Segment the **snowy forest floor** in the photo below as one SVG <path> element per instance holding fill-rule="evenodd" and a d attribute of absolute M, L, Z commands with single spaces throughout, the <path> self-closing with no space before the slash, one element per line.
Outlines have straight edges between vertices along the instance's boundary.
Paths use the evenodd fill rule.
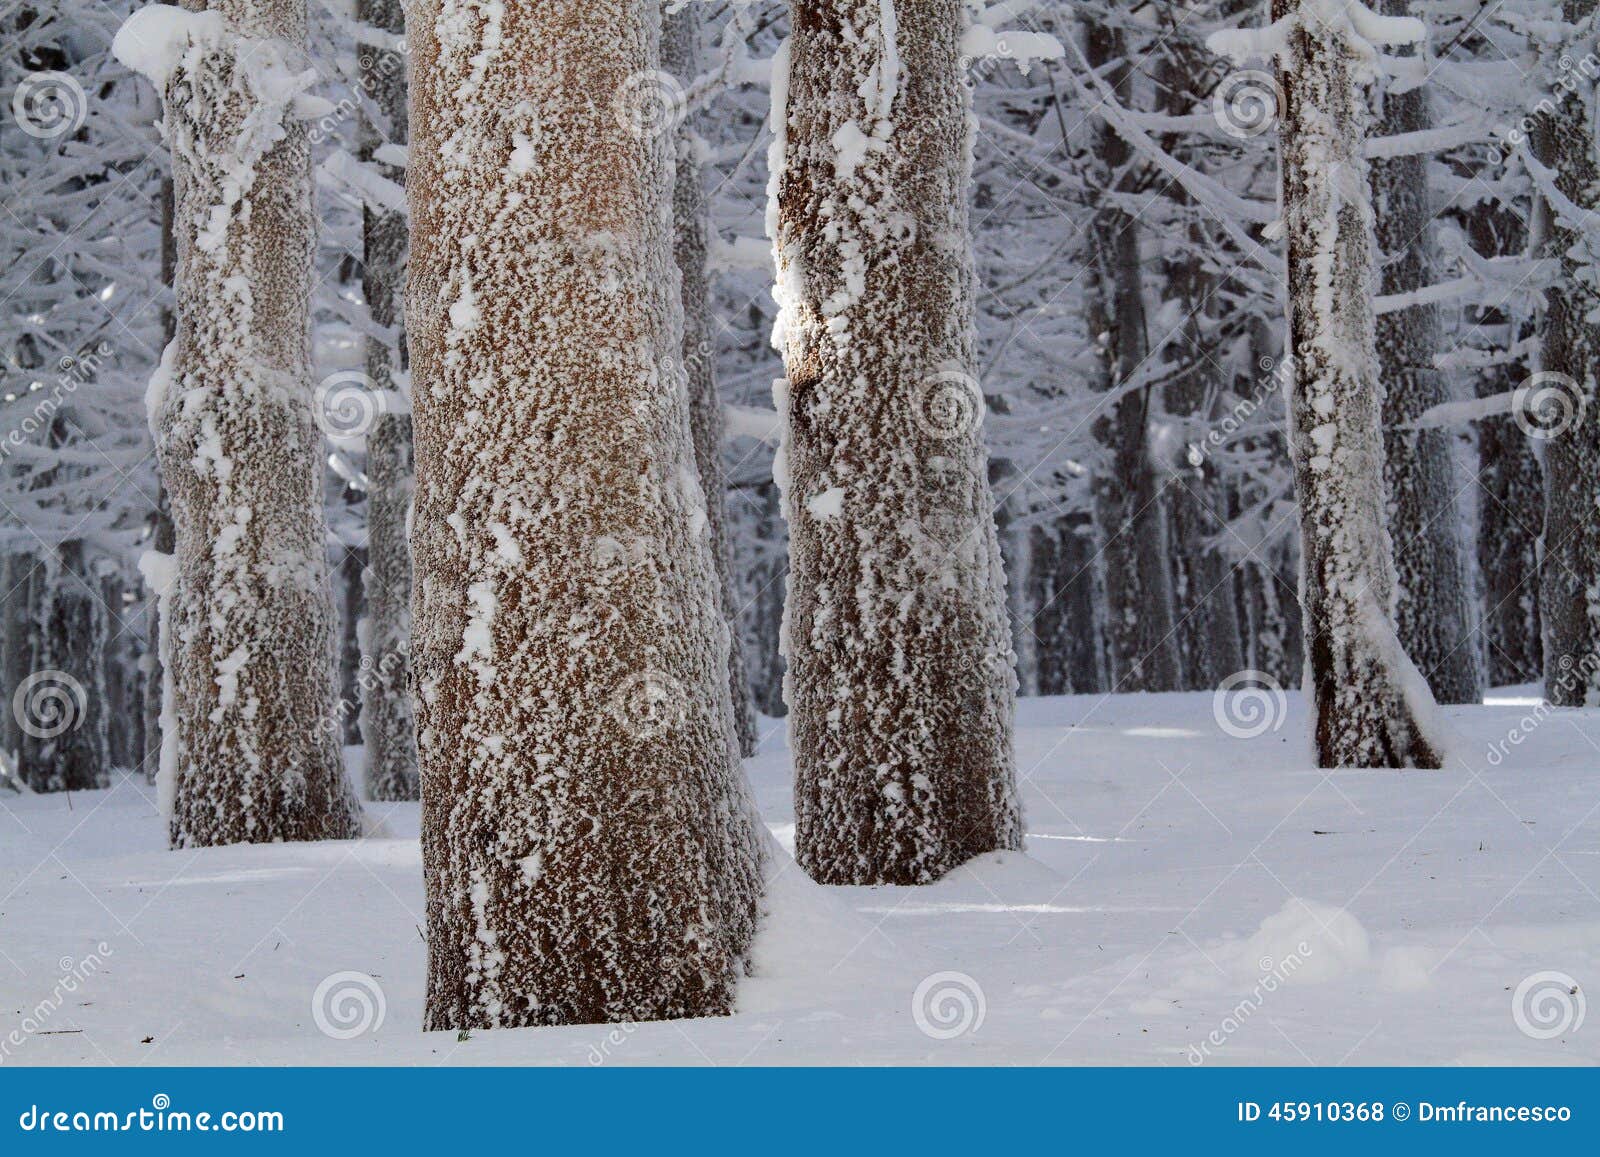
<path fill-rule="evenodd" d="M 734 1018 L 658 1024 L 446 1034 L 420 1032 L 425 964 L 417 805 L 367 805 L 372 837 L 356 842 L 166 852 L 152 788 L 131 778 L 102 793 L 0 798 L 0 1040 L 1 1064 L 791 1064 L 1281 1063 L 1285 1064 L 1600 1063 L 1600 1013 L 1579 1022 L 1586 986 L 1600 988 L 1600 711 L 1532 712 L 1533 697 L 1502 691 L 1487 706 L 1447 710 L 1458 744 L 1449 770 L 1436 773 L 1315 772 L 1305 751 L 1305 704 L 1292 694 L 1281 727 L 1250 739 L 1220 729 L 1209 694 L 1034 699 L 1020 705 L 1017 751 L 1027 807 L 1028 853 L 988 856 L 931 887 L 819 889 L 780 855 L 754 966 Z M 312 999 L 323 979 L 345 971 L 369 974 L 382 990 L 382 1023 L 348 1040 L 318 1030 Z M 794 833 L 783 727 L 768 720 L 769 739 L 749 767 L 768 827 L 786 848 Z M 1512 1011 L 1524 979 L 1548 971 L 1574 978 L 1559 1036 L 1537 1038 L 1539 1010 Z"/>

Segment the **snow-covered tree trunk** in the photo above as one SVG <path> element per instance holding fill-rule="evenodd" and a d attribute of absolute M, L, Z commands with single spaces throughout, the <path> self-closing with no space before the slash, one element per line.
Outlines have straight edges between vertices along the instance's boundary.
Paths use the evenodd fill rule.
<path fill-rule="evenodd" d="M 1396 627 L 1402 648 L 1427 679 L 1437 700 L 1446 703 L 1480 702 L 1483 686 L 1472 584 L 1465 548 L 1449 430 L 1406 428 L 1428 408 L 1451 400 L 1447 380 L 1432 359 L 1443 350 L 1439 310 L 1434 304 L 1418 304 L 1377 317 L 1376 343 L 1383 394 L 1382 423 L 1385 434 L 1385 481 L 1396 578 Z M 1405 294 L 1433 283 L 1436 279 L 1427 154 L 1420 154 L 1375 160 L 1370 171 L 1382 294 Z M 1433 121 L 1427 87 L 1385 95 L 1379 136 L 1426 131 Z M 1384 12 L 1403 17 L 1416 0 L 1384 0 Z"/>
<path fill-rule="evenodd" d="M 792 0 L 788 59 L 775 69 L 772 230 L 778 266 L 779 335 L 788 375 L 777 402 L 785 421 L 784 454 L 774 471 L 782 485 L 792 549 L 785 630 L 795 787 L 797 861 L 815 880 L 835 884 L 926 883 L 973 856 L 1022 843 L 1010 737 L 1015 678 L 982 432 L 982 392 L 974 377 L 972 271 L 966 200 L 970 172 L 968 95 L 961 65 L 962 0 L 862 3 L 857 0 Z"/>
<path fill-rule="evenodd" d="M 411 567 L 408 525 L 413 483 L 412 418 L 404 407 L 384 401 L 374 407 L 375 416 L 367 436 L 367 565 L 364 575 L 365 613 L 361 626 L 360 727 L 365 749 L 365 789 L 369 798 L 380 801 L 416 800 L 419 790 L 415 727 L 409 682 Z M 372 325 L 394 337 L 368 336 L 365 368 L 372 387 L 387 399 L 398 395 L 397 373 L 406 370 L 404 335 L 399 332 L 408 230 L 405 212 L 366 205 L 363 210 L 364 290 Z M 362 46 L 360 83 L 364 96 L 359 159 L 390 181 L 403 184 L 406 174 L 396 155 L 381 146 L 403 147 L 408 139 L 405 61 L 391 43 Z M 405 33 L 405 14 L 400 0 L 357 0 L 357 21 L 398 39 Z M 386 122 L 380 131 L 366 112 L 374 107 Z"/>
<path fill-rule="evenodd" d="M 1555 89 L 1553 110 L 1536 117 L 1532 140 L 1538 164 L 1543 167 L 1540 254 L 1561 263 L 1564 276 L 1547 292 L 1542 343 L 1542 376 L 1529 386 L 1534 422 L 1543 439 L 1544 503 L 1540 588 L 1545 694 L 1556 706 L 1600 705 L 1600 589 L 1600 393 L 1600 247 L 1593 215 L 1600 210 L 1600 166 L 1596 160 L 1595 90 L 1591 79 L 1580 78 L 1576 84 Z M 1584 26 L 1584 49 L 1594 44 L 1597 0 L 1563 0 L 1562 15 L 1569 26 Z"/>
<path fill-rule="evenodd" d="M 44 574 L 45 591 L 42 602 L 41 645 L 34 658 L 35 668 L 14 693 L 10 706 L 27 736 L 21 768 L 23 779 L 36 791 L 86 790 L 105 786 L 111 780 L 106 669 L 109 631 L 105 606 L 96 589 L 99 580 L 91 571 L 83 541 L 71 540 L 58 547 L 56 561 Z"/>
<path fill-rule="evenodd" d="M 1105 583 L 1105 637 L 1115 688 L 1120 691 L 1178 691 L 1182 677 L 1169 568 L 1171 553 L 1166 511 L 1149 449 L 1150 411 L 1155 399 L 1151 388 L 1134 389 L 1105 407 L 1094 428 L 1106 457 L 1096 476 L 1094 492 L 1104 571 L 1116 580 Z M 1100 346 L 1103 390 L 1116 390 L 1145 365 L 1149 352 L 1139 224 L 1120 204 L 1107 203 L 1094 220 L 1087 323 Z M 1122 32 L 1110 24 L 1092 23 L 1085 30 L 1085 55 L 1094 68 L 1107 70 L 1107 81 L 1125 102 L 1132 73 Z M 1096 168 L 1109 189 L 1130 181 L 1130 146 L 1107 124 L 1096 129 Z"/>
<path fill-rule="evenodd" d="M 672 236 L 673 137 L 660 122 L 659 6 L 655 0 L 518 0 L 474 10 L 423 0 L 411 12 L 411 251 L 406 310 L 413 365 L 417 468 L 413 535 L 415 579 L 412 661 L 417 692 L 429 933 L 427 1026 L 434 1029 L 672 1018 L 730 1012 L 755 925 L 762 863 L 733 731 L 721 597 L 691 442 Z"/>
<path fill-rule="evenodd" d="M 1100 584 L 1089 516 L 1081 514 L 1066 514 L 1033 532 L 1030 630 L 1034 633 L 1039 695 L 1053 695 L 1104 692 L 1110 685 L 1101 661 L 1103 653 L 1096 614 Z"/>
<path fill-rule="evenodd" d="M 165 97 L 164 123 L 174 166 L 178 334 L 149 393 L 162 478 L 169 492 L 176 537 L 175 585 L 163 599 L 177 730 L 163 748 L 163 800 L 170 808 L 170 836 L 175 846 L 351 837 L 359 832 L 359 809 L 345 780 L 337 734 L 324 726 L 335 701 L 334 628 L 322 504 L 321 434 L 312 419 L 307 313 L 314 234 L 309 146 L 298 103 L 313 77 L 304 60 L 305 0 L 225 0 L 201 14 L 158 6 L 136 12 L 117 35 L 118 58 L 150 77 Z"/>
<path fill-rule="evenodd" d="M 1539 681 L 1543 673 L 1539 612 L 1538 541 L 1543 509 L 1543 475 L 1531 443 L 1513 415 L 1490 416 L 1478 421 L 1478 568 L 1484 589 L 1483 625 L 1489 686 L 1507 686 Z M 1527 254 L 1528 233 L 1524 219 L 1491 203 L 1475 206 L 1468 219 L 1470 243 L 1477 253 L 1516 257 Z M 1529 327 L 1528 320 L 1503 303 L 1489 302 L 1468 316 L 1473 326 L 1488 334 L 1502 334 L 1505 346 L 1521 340 Z M 1475 395 L 1483 399 L 1512 392 L 1529 378 L 1529 369 L 1520 359 L 1507 365 L 1495 365 L 1479 370 L 1475 377 Z"/>
<path fill-rule="evenodd" d="M 1372 210 L 1365 148 L 1370 117 L 1366 91 L 1377 59 L 1372 37 L 1421 39 L 1420 23 L 1381 20 L 1346 0 L 1274 0 L 1283 99 L 1280 132 L 1281 195 L 1288 268 L 1289 353 L 1293 367 L 1290 437 L 1302 536 L 1301 598 L 1316 752 L 1320 767 L 1439 767 L 1442 755 L 1432 728 L 1433 703 L 1427 686 L 1400 648 L 1393 626 L 1395 584 L 1391 547 L 1385 523 L 1384 456 L 1372 297 L 1375 280 Z"/>
<path fill-rule="evenodd" d="M 160 592 L 146 590 L 147 624 L 144 653 L 141 659 L 143 682 L 143 749 L 140 754 L 140 765 L 148 782 L 155 782 L 160 766 L 160 755 L 163 741 L 161 721 L 165 685 L 163 651 L 161 645 Z M 175 191 L 171 176 L 162 178 L 160 189 L 161 242 L 160 240 L 161 283 L 170 290 L 176 286 L 177 248 L 175 229 Z M 175 551 L 174 534 L 169 495 L 161 479 L 157 465 L 157 491 L 149 549 L 157 555 L 172 557 Z M 168 306 L 162 309 L 163 348 L 177 336 L 176 310 Z"/>
<path fill-rule="evenodd" d="M 693 126 L 694 118 L 682 115 L 676 132 L 677 158 L 674 198 L 675 256 L 682 280 L 684 328 L 682 371 L 687 374 L 695 455 L 706 500 L 707 528 L 716 561 L 729 633 L 729 675 L 735 723 L 742 755 L 754 756 L 758 739 L 739 624 L 740 606 L 733 587 L 727 525 L 726 480 L 722 459 L 725 426 L 716 375 L 716 339 L 710 305 L 708 267 L 709 211 L 703 185 L 700 151 L 703 145 Z M 697 77 L 699 22 L 697 6 L 690 4 L 665 18 L 662 45 L 663 68 L 687 88 Z"/>

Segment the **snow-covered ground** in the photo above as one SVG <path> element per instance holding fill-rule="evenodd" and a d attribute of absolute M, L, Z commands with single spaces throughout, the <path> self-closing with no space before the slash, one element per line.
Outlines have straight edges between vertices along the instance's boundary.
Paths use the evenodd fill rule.
<path fill-rule="evenodd" d="M 0 798 L 0 1064 L 126 1063 L 997 1064 L 1082 1063 L 1552 1064 L 1600 1062 L 1600 1010 L 1586 1019 L 1587 989 L 1600 987 L 1600 712 L 1533 712 L 1532 700 L 1503 694 L 1488 707 L 1449 710 L 1459 749 L 1446 772 L 1321 774 L 1308 766 L 1303 703 L 1263 697 L 1261 719 L 1228 702 L 1221 727 L 1210 694 L 1031 699 L 1021 705 L 1017 748 L 1027 807 L 1028 853 L 989 856 L 929 888 L 818 889 L 779 853 L 755 969 L 734 1018 L 676 1023 L 452 1034 L 420 1033 L 425 955 L 416 805 L 369 806 L 371 837 L 358 842 L 166 852 L 152 789 L 134 780 L 94 794 Z M 787 752 L 775 731 L 750 768 L 767 822 L 781 845 L 793 840 Z"/>

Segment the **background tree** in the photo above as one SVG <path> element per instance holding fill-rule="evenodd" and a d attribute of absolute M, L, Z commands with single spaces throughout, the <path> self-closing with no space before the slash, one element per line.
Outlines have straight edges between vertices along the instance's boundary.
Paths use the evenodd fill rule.
<path fill-rule="evenodd" d="M 309 146 L 301 99 L 311 77 L 296 67 L 305 43 L 306 8 L 293 0 L 227 0 L 199 14 L 149 7 L 129 18 L 114 44 L 118 57 L 150 78 L 165 98 L 164 122 L 174 169 L 178 331 L 150 394 L 157 446 L 176 531 L 164 660 L 172 682 L 177 730 L 163 774 L 174 846 L 348 837 L 359 833 L 359 810 L 345 778 L 335 718 L 334 623 L 324 545 L 320 432 L 312 418 L 308 318 L 314 226 Z"/>

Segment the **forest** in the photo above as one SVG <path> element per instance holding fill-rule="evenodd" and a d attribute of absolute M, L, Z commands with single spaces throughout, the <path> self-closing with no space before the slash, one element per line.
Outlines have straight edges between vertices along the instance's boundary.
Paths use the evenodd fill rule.
<path fill-rule="evenodd" d="M 28 1064 L 1431 1064 L 1600 1064 L 1600 1026 L 1582 1030 L 1600 959 L 1600 29 L 1596 0 L 672 0 L 668 0 L 0 0 L 0 1063 Z"/>

